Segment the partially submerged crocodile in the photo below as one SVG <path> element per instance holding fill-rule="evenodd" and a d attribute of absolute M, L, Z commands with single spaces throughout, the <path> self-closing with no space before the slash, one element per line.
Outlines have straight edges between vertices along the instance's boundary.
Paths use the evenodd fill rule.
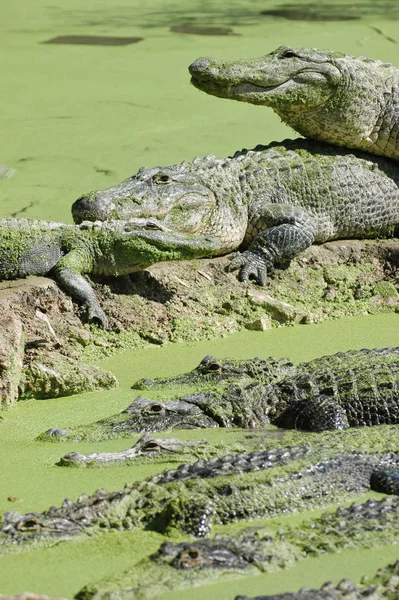
<path fill-rule="evenodd" d="M 146 598 L 158 597 L 163 591 L 184 589 L 216 582 L 274 572 L 282 568 L 286 570 L 294 563 L 308 558 L 342 551 L 384 546 L 396 543 L 399 530 L 399 499 L 384 498 L 378 501 L 372 498 L 362 504 L 354 503 L 349 508 L 342 507 L 312 520 L 306 520 L 297 527 L 280 526 L 279 530 L 271 535 L 267 529 L 247 529 L 235 535 L 217 535 L 213 538 L 178 543 L 164 542 L 156 553 L 120 574 L 86 586 L 75 596 L 75 600 L 88 600 L 94 597 L 98 600 L 129 600 L 142 597 L 144 590 Z M 399 577 L 396 578 L 395 590 L 399 593 Z M 349 588 L 342 583 L 337 587 L 341 591 Z M 326 586 L 322 590 L 331 590 L 333 586 Z M 359 596 L 359 598 L 369 598 L 374 596 Z M 399 573 L 398 565 L 394 573 Z M 301 596 L 292 595 L 299 600 Z"/>
<path fill-rule="evenodd" d="M 53 428 L 41 435 L 39 439 L 82 440 L 94 440 L 128 436 L 133 432 L 151 432 L 172 429 L 214 427 L 260 428 L 270 423 L 281 427 L 314 431 L 399 423 L 399 348 L 392 348 L 352 351 L 321 357 L 294 367 L 290 366 L 287 374 L 286 360 L 271 359 L 269 373 L 266 360 L 260 372 L 261 382 L 256 377 L 257 369 L 253 369 L 253 378 L 240 379 L 224 387 L 196 392 L 174 400 L 164 401 L 138 397 L 121 413 L 70 431 Z M 254 359 L 255 366 L 260 359 Z"/>
<path fill-rule="evenodd" d="M 338 453 L 333 458 L 320 460 L 320 454 L 314 453 L 304 446 L 290 446 L 246 453 L 232 454 L 211 460 L 182 465 L 175 469 L 163 472 L 142 483 L 134 483 L 117 492 L 98 490 L 90 497 L 83 494 L 74 502 L 66 499 L 60 508 L 53 507 L 41 513 L 32 512 L 24 515 L 14 511 L 6 512 L 0 530 L 0 553 L 10 551 L 15 544 L 19 545 L 54 537 L 58 544 L 60 539 L 85 533 L 93 535 L 112 529 L 132 529 L 140 527 L 165 533 L 174 527 L 199 537 L 207 536 L 214 524 L 226 524 L 236 520 L 276 515 L 347 500 L 370 489 L 370 477 L 375 470 L 399 468 L 399 457 L 391 452 L 380 454 Z"/>
<path fill-rule="evenodd" d="M 144 457 L 164 455 L 168 455 L 168 460 L 174 460 L 169 456 L 175 454 L 180 455 L 191 451 L 195 454 L 196 450 L 208 444 L 207 440 L 191 441 L 182 441 L 176 438 L 156 438 L 149 434 L 144 434 L 132 447 L 127 450 L 118 452 L 94 452 L 87 454 L 83 454 L 76 452 L 71 452 L 62 457 L 56 465 L 63 466 L 77 466 L 84 467 L 89 466 L 130 464 L 139 457 Z"/>
<path fill-rule="evenodd" d="M 218 241 L 210 236 L 193 235 L 170 231 L 164 226 L 153 219 L 138 219 L 70 225 L 40 220 L 4 218 L 0 220 L 0 280 L 15 279 L 32 275 L 53 274 L 60 285 L 76 300 L 86 306 L 89 321 L 96 321 L 106 328 L 107 319 L 89 282 L 85 279 L 84 275 L 115 276 L 130 274 L 158 261 L 196 258 L 211 255 L 218 247 Z"/>
<path fill-rule="evenodd" d="M 191 233 L 216 236 L 220 241 L 217 253 L 224 254 L 243 246 L 246 250 L 231 260 L 230 269 L 240 269 L 240 279 L 245 281 L 251 276 L 263 285 L 268 271 L 272 272 L 274 267 L 284 264 L 314 243 L 341 238 L 369 238 L 392 235 L 399 224 L 399 170 L 395 162 L 362 154 L 354 155 L 345 150 L 307 140 L 285 141 L 238 152 L 231 158 L 219 159 L 211 155 L 168 167 L 141 168 L 137 174 L 106 190 L 94 192 L 80 198 L 73 204 L 72 211 L 75 221 L 155 217 L 171 229 Z"/>
<path fill-rule="evenodd" d="M 337 52 L 312 48 L 296 48 L 281 46 L 269 54 L 258 58 L 237 60 L 217 60 L 207 57 L 197 59 L 189 68 L 194 86 L 212 95 L 271 107 L 284 121 L 302 135 L 322 141 L 399 159 L 399 68 L 365 57 L 355 57 Z"/>
<path fill-rule="evenodd" d="M 264 359 L 257 357 L 250 359 L 245 359 L 225 358 L 219 359 L 210 355 L 206 355 L 201 361 L 198 366 L 191 371 L 182 375 L 170 378 L 161 378 L 153 380 L 145 378 L 139 380 L 133 384 L 132 389 L 137 389 L 142 390 L 165 386 L 170 387 L 186 385 L 206 386 L 216 384 L 226 383 L 239 380 L 244 380 L 248 379 L 260 382 L 269 383 L 281 378 L 284 375 L 295 371 L 296 368 L 289 359 L 278 359 L 271 357 Z"/>
<path fill-rule="evenodd" d="M 354 584 L 348 579 L 343 579 L 336 586 L 331 582 L 326 583 L 319 590 L 313 589 L 303 588 L 297 592 L 252 597 L 244 596 L 236 596 L 235 600 L 367 600 L 396 600 L 399 596 L 399 561 L 378 570 L 376 574 L 371 577 L 367 574 L 359 584 Z"/>
<path fill-rule="evenodd" d="M 367 574 L 359 584 L 354 584 L 348 579 L 343 579 L 336 586 L 331 582 L 326 583 L 318 590 L 314 589 L 302 588 L 297 592 L 251 597 L 239 595 L 233 600 L 396 600 L 399 596 L 399 560 L 393 564 L 378 570 L 376 574 L 372 577 Z"/>

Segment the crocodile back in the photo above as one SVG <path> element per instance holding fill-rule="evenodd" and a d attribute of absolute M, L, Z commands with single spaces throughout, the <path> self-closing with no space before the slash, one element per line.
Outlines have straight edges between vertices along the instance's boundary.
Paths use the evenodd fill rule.
<path fill-rule="evenodd" d="M 30 219 L 19 219 L 8 218 L 0 220 L 0 279 L 14 279 L 31 275 L 45 275 L 54 267 L 63 254 L 62 245 L 62 234 L 65 229 L 74 227 L 59 223 Z"/>
<path fill-rule="evenodd" d="M 351 351 L 317 359 L 308 363 L 302 363 L 294 376 L 287 377 L 273 386 L 275 395 L 279 397 L 279 407 L 287 413 L 296 413 L 306 409 L 308 403 L 330 400 L 344 411 L 349 426 L 366 426 L 399 423 L 399 348 L 386 348 L 369 350 Z"/>

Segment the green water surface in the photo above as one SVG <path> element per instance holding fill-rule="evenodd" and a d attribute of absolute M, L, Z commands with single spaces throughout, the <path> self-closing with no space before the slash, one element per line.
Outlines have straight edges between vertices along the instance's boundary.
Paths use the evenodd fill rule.
<path fill-rule="evenodd" d="M 79 195 L 89 190 L 107 187 L 134 173 L 142 165 L 170 164 L 210 153 L 225 157 L 240 148 L 296 136 L 268 109 L 210 97 L 190 87 L 187 65 L 199 56 L 246 57 L 263 55 L 282 44 L 331 48 L 357 55 L 362 54 L 399 64 L 398 3 L 373 0 L 361 2 L 275 2 L 268 0 L 207 0 L 167 2 L 163 0 L 54 0 L 50 3 L 14 0 L 1 6 L 0 33 L 1 68 L 0 162 L 17 170 L 12 177 L 0 180 L 0 216 L 21 216 L 70 221 L 70 205 Z M 236 334 L 224 340 L 127 352 L 100 363 L 114 372 L 120 380 L 119 389 L 54 400 L 25 402 L 4 412 L 0 421 L 0 510 L 39 511 L 98 488 L 119 489 L 127 482 L 144 478 L 168 466 L 156 464 L 102 469 L 63 469 L 54 465 L 61 455 L 73 450 L 87 452 L 125 449 L 138 438 L 94 443 L 44 444 L 33 439 L 47 428 L 57 426 L 66 428 L 91 422 L 124 409 L 136 394 L 129 387 L 137 378 L 173 375 L 194 367 L 205 354 L 237 356 L 288 356 L 297 362 L 344 349 L 398 345 L 398 315 L 379 315 L 316 325 Z M 163 538 L 154 532 L 107 533 L 94 539 L 0 557 L 0 593 L 28 591 L 71 598 L 84 584 L 127 568 L 157 549 Z M 173 597 L 232 599 L 237 593 L 272 593 L 347 577 L 357 579 L 399 556 L 395 547 L 310 559 L 285 572 L 173 593 Z M 144 38 L 140 42 L 124 46 L 54 44 L 42 42 L 63 35 L 125 36 Z M 180 432 L 181 439 L 243 440 L 244 432 L 202 431 Z M 197 35 L 170 31 L 184 24 L 231 28 L 232 35 Z M 304 8 L 303 17 L 260 16 L 262 10 L 282 9 L 288 15 L 287 5 Z"/>
<path fill-rule="evenodd" d="M 376 316 L 348 319 L 316 325 L 277 329 L 266 332 L 248 332 L 234 334 L 222 340 L 206 341 L 190 345 L 177 344 L 166 347 L 125 352 L 98 363 L 116 374 L 121 382 L 119 388 L 109 391 L 51 400 L 22 402 L 3 413 L 3 419 L 0 423 L 0 463 L 3 467 L 0 485 L 0 510 L 39 511 L 61 503 L 66 496 L 74 499 L 83 491 L 89 494 L 101 487 L 112 490 L 122 489 L 123 485 L 177 465 L 170 463 L 91 469 L 66 469 L 54 465 L 60 457 L 70 451 L 87 452 L 127 449 L 137 438 L 105 441 L 101 443 L 39 443 L 34 438 L 49 427 L 73 427 L 111 415 L 125 408 L 139 392 L 130 389 L 133 382 L 142 377 L 166 376 L 181 373 L 196 366 L 205 354 L 240 357 L 259 356 L 290 357 L 296 362 L 351 348 L 394 346 L 398 340 L 399 314 L 385 314 Z M 28 590 L 53 595 L 71 597 L 85 584 L 129 567 L 142 557 L 156 551 L 163 537 L 153 532 L 135 532 L 111 533 L 92 539 L 0 557 L 0 574 L 1 590 L 7 594 Z M 356 579 L 398 556 L 399 550 L 395 548 L 344 554 L 327 560 L 313 559 L 294 568 L 292 581 L 280 573 L 267 576 L 267 590 L 282 591 L 304 585 L 320 585 L 325 579 L 347 576 Z M 212 442 L 244 441 L 247 432 L 212 429 L 162 433 L 183 439 L 206 439 Z M 233 598 L 234 582 L 210 585 L 209 598 Z M 266 576 L 246 579 L 245 593 L 261 593 Z M 10 495 L 19 499 L 15 502 L 7 500 Z M 297 517 L 283 517 L 294 522 Z"/>

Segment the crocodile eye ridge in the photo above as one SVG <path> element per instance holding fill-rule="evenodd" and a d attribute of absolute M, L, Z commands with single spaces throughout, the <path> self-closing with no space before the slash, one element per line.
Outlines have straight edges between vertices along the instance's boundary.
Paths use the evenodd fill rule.
<path fill-rule="evenodd" d="M 156 173 L 153 177 L 153 183 L 158 184 L 167 184 L 172 182 L 172 179 L 168 174 L 164 173 Z"/>

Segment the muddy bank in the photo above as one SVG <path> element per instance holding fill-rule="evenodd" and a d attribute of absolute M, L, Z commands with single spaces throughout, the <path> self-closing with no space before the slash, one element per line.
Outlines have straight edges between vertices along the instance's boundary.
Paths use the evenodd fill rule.
<path fill-rule="evenodd" d="M 73 303 L 58 287 L 52 280 L 40 278 L 0 283 L 0 405 L 10 405 L 18 399 L 36 398 L 40 399 L 60 397 L 98 389 L 114 387 L 118 382 L 113 374 L 83 362 L 75 348 L 78 343 L 84 343 L 90 334 L 86 332 L 74 311 Z"/>
<path fill-rule="evenodd" d="M 210 339 L 244 329 L 265 330 L 283 325 L 317 323 L 326 319 L 399 310 L 399 244 L 397 240 L 366 241 L 352 240 L 331 242 L 321 246 L 313 246 L 285 270 L 277 270 L 264 288 L 252 283 L 245 285 L 238 281 L 235 274 L 226 272 L 230 257 L 174 263 L 159 263 L 126 279 L 115 279 L 97 287 L 97 291 L 103 299 L 102 305 L 110 320 L 110 332 L 91 329 L 92 338 L 83 351 L 88 356 L 99 351 L 108 354 L 115 346 L 153 344 Z"/>
<path fill-rule="evenodd" d="M 106 331 L 84 323 L 84 310 L 76 304 L 49 278 L 33 278 L 0 284 L 1 331 L 0 356 L 0 390 L 3 404 L 10 404 L 18 398 L 45 398 L 63 396 L 117 385 L 116 378 L 111 374 L 88 364 L 99 357 L 109 355 L 122 348 L 135 348 L 155 344 L 216 338 L 243 329 L 264 330 L 285 325 L 315 323 L 329 319 L 399 310 L 399 242 L 394 240 L 338 241 L 312 247 L 286 269 L 276 271 L 263 289 L 255 284 L 244 285 L 238 281 L 235 274 L 226 272 L 229 257 L 174 263 L 160 263 L 132 276 L 94 283 L 96 292 L 109 319 L 110 328 Z"/>

